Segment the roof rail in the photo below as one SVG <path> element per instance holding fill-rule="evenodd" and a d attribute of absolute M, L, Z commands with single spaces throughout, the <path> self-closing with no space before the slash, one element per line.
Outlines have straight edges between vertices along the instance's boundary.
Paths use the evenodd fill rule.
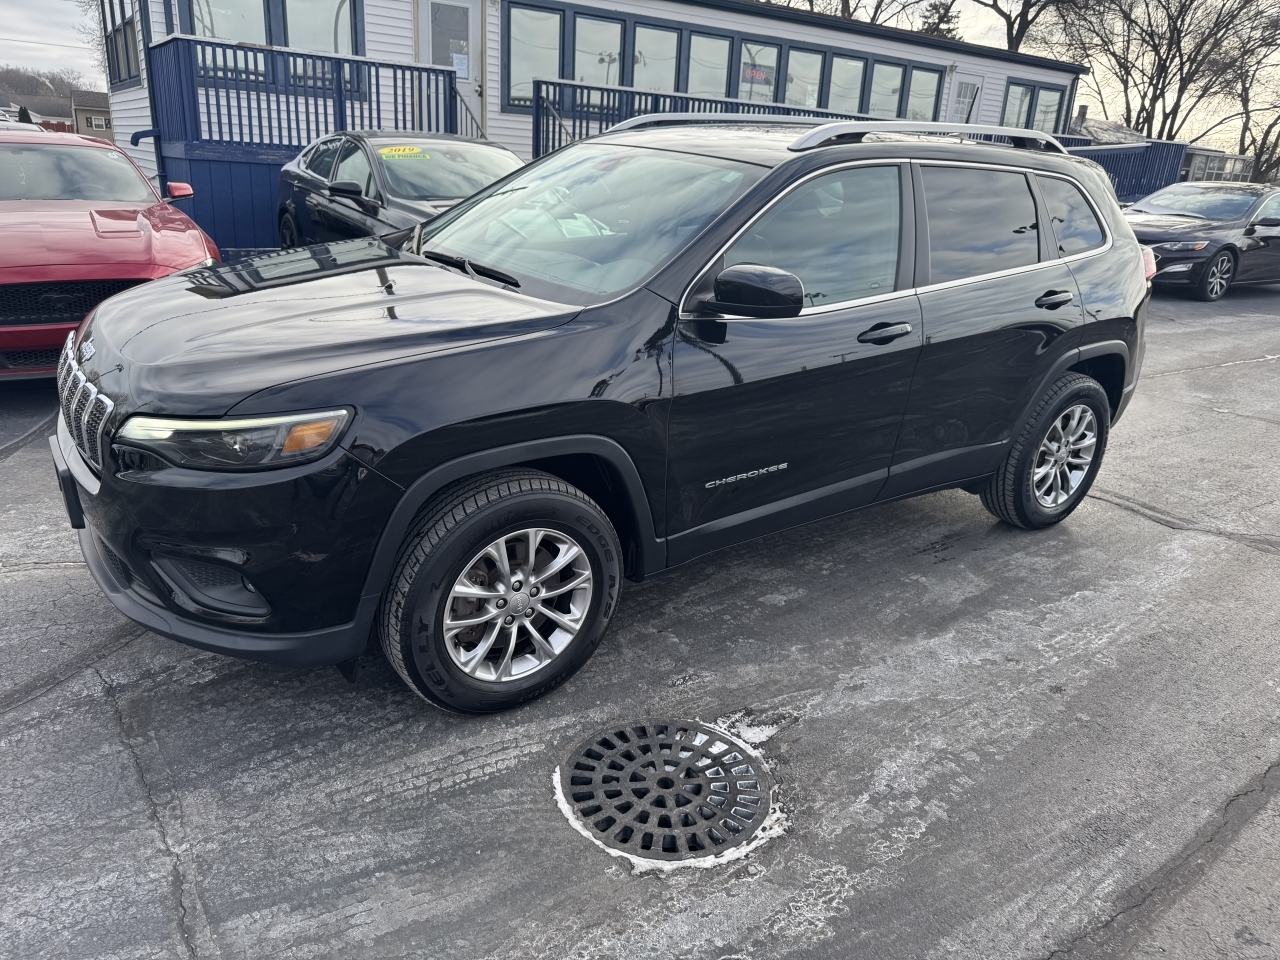
<path fill-rule="evenodd" d="M 642 115 L 628 119 L 607 128 L 604 132 L 609 133 L 642 127 L 660 125 L 666 123 L 690 123 L 702 121 L 724 123 L 773 123 L 836 126 L 826 116 L 807 116 L 760 114 L 745 114 L 710 112 L 674 112 Z"/>
<path fill-rule="evenodd" d="M 803 134 L 788 146 L 791 151 L 801 151 L 817 147 L 838 139 L 860 143 L 865 135 L 872 133 L 966 134 L 972 137 L 1005 137 L 1017 148 L 1044 150 L 1066 154 L 1066 150 L 1053 136 L 1035 130 L 991 125 L 893 120 L 854 121 L 846 120 L 823 124 Z"/>

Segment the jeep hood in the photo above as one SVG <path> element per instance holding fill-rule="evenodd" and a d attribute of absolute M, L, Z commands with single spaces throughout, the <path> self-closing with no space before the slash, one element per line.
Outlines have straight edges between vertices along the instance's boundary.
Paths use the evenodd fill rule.
<path fill-rule="evenodd" d="M 403 254 L 371 239 L 304 248 L 205 269 L 193 269 L 131 290 L 105 301 L 87 321 L 79 336 L 85 372 L 125 413 L 141 411 L 189 415 L 220 416 L 245 397 L 268 387 L 364 365 L 395 361 L 538 331 L 569 321 L 582 308 L 542 301 Z"/>

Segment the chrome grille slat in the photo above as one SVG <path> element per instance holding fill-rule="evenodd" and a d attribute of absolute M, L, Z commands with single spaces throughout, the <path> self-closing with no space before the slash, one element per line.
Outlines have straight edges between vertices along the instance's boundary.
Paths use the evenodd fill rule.
<path fill-rule="evenodd" d="M 58 367 L 57 380 L 61 412 L 71 438 L 84 458 L 98 469 L 102 470 L 104 438 L 110 415 L 115 404 L 89 382 L 75 358 L 75 332 L 69 334 Z"/>

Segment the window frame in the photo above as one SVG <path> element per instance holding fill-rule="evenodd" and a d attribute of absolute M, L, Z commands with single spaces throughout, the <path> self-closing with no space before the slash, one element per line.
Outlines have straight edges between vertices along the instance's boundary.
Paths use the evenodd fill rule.
<path fill-rule="evenodd" d="M 686 39 L 685 32 L 675 27 L 654 24 L 646 19 L 637 19 L 628 26 L 624 25 L 624 46 L 630 43 L 631 51 L 626 64 L 631 76 L 631 85 L 634 90 L 634 83 L 636 35 L 637 30 L 642 28 L 656 32 L 674 34 L 676 39 L 675 67 L 672 92 L 678 91 L 682 84 L 687 87 L 687 75 L 682 78 L 682 71 L 685 67 L 686 53 L 693 34 L 705 36 L 715 36 L 697 31 L 690 31 L 690 38 Z M 661 93 L 661 91 L 637 91 L 644 93 Z"/>
<path fill-rule="evenodd" d="M 791 66 L 791 56 L 796 53 L 819 56 L 820 60 L 818 75 L 818 102 L 813 109 L 823 109 L 821 104 L 825 101 L 829 83 L 832 54 L 820 48 L 811 48 L 803 44 L 787 44 L 784 50 L 779 69 L 779 81 L 781 102 L 786 105 L 787 87 Z M 801 106 L 793 103 L 789 106 Z"/>
<path fill-rule="evenodd" d="M 1060 93 L 1058 113 L 1053 130 L 1048 133 L 1053 136 L 1063 135 L 1062 127 L 1064 115 L 1068 112 L 1069 96 L 1069 88 L 1063 85 L 1011 76 L 1006 77 L 1005 87 L 1000 110 L 1000 123 L 1004 126 L 1004 119 L 1012 86 L 1014 85 L 1032 88 L 1032 95 L 1023 129 L 1032 129 L 1039 102 L 1041 91 L 1051 91 Z"/>
<path fill-rule="evenodd" d="M 294 49 L 288 45 L 287 10 L 288 0 L 262 0 L 266 45 L 273 48 Z M 319 57 L 365 57 L 365 19 L 364 0 L 349 0 L 352 27 L 351 55 L 298 50 L 303 55 Z M 194 35 L 193 0 L 178 0 L 178 29 L 181 34 Z M 232 44 L 237 42 L 211 37 L 200 37 L 199 39 Z"/>
<path fill-rule="evenodd" d="M 141 86 L 141 68 L 139 63 L 137 30 L 140 22 L 136 0 L 100 0 L 99 9 L 101 20 L 108 84 L 111 91 Z M 119 62 L 121 52 L 125 54 L 124 70 Z"/>
<path fill-rule="evenodd" d="M 620 38 L 618 71 L 619 83 L 614 86 L 620 86 L 624 68 L 629 76 L 633 73 L 633 52 L 630 48 L 634 46 L 634 41 L 628 36 L 635 27 L 628 24 L 626 18 L 613 15 L 611 11 L 601 10 L 595 13 L 591 13 L 576 8 L 568 19 L 572 23 L 567 32 L 570 43 L 567 49 L 562 37 L 566 31 L 564 18 L 561 22 L 562 38 L 562 73 L 564 68 L 564 61 L 567 56 L 569 63 L 570 79 L 580 83 L 572 77 L 576 72 L 577 32 L 578 19 L 583 18 L 618 25 Z M 515 6 L 525 6 L 518 2 Z"/>
<path fill-rule="evenodd" d="M 555 0 L 502 0 L 500 11 L 500 40 L 501 46 L 499 108 L 502 114 L 532 115 L 532 103 L 513 102 L 510 96 L 510 9 L 516 7 L 561 14 L 559 77 L 542 79 L 573 82 L 576 18 L 579 14 L 595 19 L 620 21 L 623 25 L 622 50 L 623 63 L 618 86 L 633 89 L 635 28 L 641 26 L 678 33 L 676 94 L 687 94 L 688 62 L 693 35 L 730 41 L 727 89 L 722 98 L 739 99 L 740 69 L 743 42 L 779 47 L 779 62 L 772 103 L 785 105 L 785 78 L 792 49 L 824 56 L 817 109 L 828 109 L 832 65 L 836 56 L 863 62 L 863 79 L 857 115 L 866 116 L 870 96 L 871 78 L 876 64 L 883 63 L 903 67 L 904 75 L 895 118 L 904 118 L 913 70 L 919 68 L 940 74 L 934 109 L 934 120 L 939 116 L 950 64 L 871 53 L 854 47 L 841 47 L 819 42 L 790 40 L 784 37 L 700 25 L 649 15 Z"/>
<path fill-rule="evenodd" d="M 914 277 L 918 246 L 919 208 L 915 201 L 916 187 L 911 160 L 904 158 L 874 158 L 830 164 L 811 171 L 792 181 L 749 216 L 717 250 L 687 284 L 678 302 L 678 318 L 682 320 L 707 319 L 689 308 L 688 299 L 740 238 L 778 204 L 799 188 L 819 177 L 858 167 L 898 167 L 900 189 L 898 262 L 893 290 L 885 293 L 817 306 L 804 306 L 797 317 L 780 320 L 730 315 L 717 318 L 722 322 L 756 322 L 779 323 L 793 322 L 855 307 L 915 295 Z"/>

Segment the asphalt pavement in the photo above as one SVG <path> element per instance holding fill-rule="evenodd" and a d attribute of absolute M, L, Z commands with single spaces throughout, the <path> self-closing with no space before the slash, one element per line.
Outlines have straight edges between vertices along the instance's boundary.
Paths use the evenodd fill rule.
<path fill-rule="evenodd" d="M 57 400 L 48 384 L 0 385 L 0 956 L 19 958 L 643 958 L 1275 958 L 1280 948 L 1280 287 L 1233 291 L 1217 305 L 1158 294 L 1152 308 L 1145 373 L 1091 495 L 1067 523 L 1037 534 L 1000 526 L 965 492 L 935 494 L 818 523 L 721 552 L 627 589 L 610 633 L 586 668 L 544 701 L 488 719 L 445 715 L 414 697 L 376 653 L 353 686 L 332 669 L 290 671 L 211 655 L 148 634 L 119 615 L 90 580 L 62 510 L 46 444 Z M 551 789 L 556 764 L 598 726 L 645 717 L 682 717 L 723 724 L 754 739 L 776 778 L 788 829 L 741 860 L 719 868 L 636 875 L 569 827 Z"/>

